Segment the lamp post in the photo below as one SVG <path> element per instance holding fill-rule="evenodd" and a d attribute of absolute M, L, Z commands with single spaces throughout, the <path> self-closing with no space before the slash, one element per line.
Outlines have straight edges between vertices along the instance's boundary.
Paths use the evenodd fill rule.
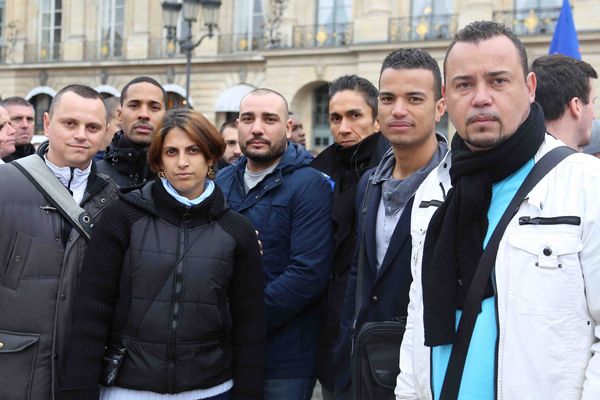
<path fill-rule="evenodd" d="M 178 40 L 180 49 L 186 56 L 186 102 L 188 107 L 190 107 L 189 97 L 190 91 L 191 63 L 193 50 L 200 45 L 205 38 L 212 38 L 214 35 L 214 30 L 218 25 L 218 14 L 221 4 L 221 0 L 183 0 L 183 4 L 172 1 L 165 1 L 161 4 L 163 12 L 163 18 L 164 26 L 167 30 L 167 40 L 170 42 L 176 40 L 176 30 L 177 22 L 180 11 L 182 11 L 182 17 L 188 28 L 188 32 L 187 37 Z M 199 9 L 202 9 L 204 25 L 208 31 L 195 42 L 192 35 L 192 25 L 196 22 Z"/>

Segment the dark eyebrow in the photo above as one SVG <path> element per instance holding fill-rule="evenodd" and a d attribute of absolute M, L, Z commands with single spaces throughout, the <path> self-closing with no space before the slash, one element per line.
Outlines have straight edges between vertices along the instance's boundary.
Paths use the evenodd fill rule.
<path fill-rule="evenodd" d="M 275 113 L 263 112 L 262 114 L 263 118 L 270 117 L 275 117 L 279 118 L 279 115 Z"/>
<path fill-rule="evenodd" d="M 495 77 L 505 75 L 510 75 L 510 73 L 511 72 L 502 70 L 500 71 L 493 71 L 485 74 L 485 76 L 490 77 Z"/>
<path fill-rule="evenodd" d="M 418 95 L 422 95 L 426 96 L 427 94 L 428 93 L 424 90 L 413 90 L 413 91 L 406 93 L 406 95 L 411 96 Z"/>
<path fill-rule="evenodd" d="M 485 75 L 487 77 L 494 77 L 504 75 L 508 75 L 512 74 L 508 71 L 504 70 L 499 70 L 501 71 L 496 71 L 486 72 Z M 457 81 L 473 79 L 473 75 L 460 75 L 455 77 L 454 78 L 453 76 L 452 81 Z"/>
<path fill-rule="evenodd" d="M 345 114 L 362 113 L 363 113 L 363 110 L 359 109 L 350 109 L 345 111 Z"/>
<path fill-rule="evenodd" d="M 252 112 L 244 112 L 240 114 L 240 118 L 242 116 L 254 116 L 254 113 Z"/>
<path fill-rule="evenodd" d="M 473 79 L 473 76 L 471 75 L 461 75 L 454 77 L 450 80 L 453 81 L 461 81 Z"/>

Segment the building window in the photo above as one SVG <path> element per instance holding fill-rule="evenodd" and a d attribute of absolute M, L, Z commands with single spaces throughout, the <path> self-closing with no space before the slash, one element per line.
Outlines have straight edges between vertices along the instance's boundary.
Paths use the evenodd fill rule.
<path fill-rule="evenodd" d="M 436 15 L 444 15 L 452 13 L 452 0 L 412 0 L 411 14 L 414 17 Z"/>
<path fill-rule="evenodd" d="M 49 94 L 41 93 L 36 95 L 29 99 L 29 101 L 32 105 L 34 109 L 35 121 L 35 127 L 34 133 L 38 135 L 44 135 L 43 126 L 43 119 L 44 113 L 49 112 L 50 105 L 52 98 Z"/>
<path fill-rule="evenodd" d="M 328 84 L 325 84 L 315 89 L 313 96 L 313 142 L 312 148 L 320 151 L 332 143 L 328 117 L 329 89 Z"/>
<path fill-rule="evenodd" d="M 47 60 L 60 60 L 62 16 L 62 0 L 40 0 L 40 19 L 38 58 L 42 61 Z"/>
<path fill-rule="evenodd" d="M 453 0 L 412 0 L 411 7 L 411 40 L 426 40 L 447 39 L 452 37 L 456 30 L 456 18 L 452 15 L 453 9 Z"/>
<path fill-rule="evenodd" d="M 123 57 L 124 22 L 125 6 L 125 0 L 105 0 L 99 3 L 100 10 L 99 11 L 100 20 L 99 31 L 99 46 L 100 58 Z"/>
<path fill-rule="evenodd" d="M 302 34 L 307 35 L 314 41 L 312 45 L 320 47 L 323 46 L 343 46 L 349 44 L 352 39 L 352 0 L 318 0 L 317 4 L 316 25 Z M 297 30 L 295 33 L 295 40 L 297 41 L 296 35 L 300 34 Z"/>
<path fill-rule="evenodd" d="M 234 37 L 235 50 L 245 51 L 260 48 L 262 41 L 265 21 L 264 17 L 263 0 L 235 0 Z"/>
<path fill-rule="evenodd" d="M 352 0 L 318 0 L 317 11 L 317 25 L 325 25 L 346 24 L 352 20 Z"/>
<path fill-rule="evenodd" d="M 562 0 L 514 0 L 514 6 L 515 10 L 535 9 L 552 8 L 557 7 L 561 7 L 562 3 Z"/>

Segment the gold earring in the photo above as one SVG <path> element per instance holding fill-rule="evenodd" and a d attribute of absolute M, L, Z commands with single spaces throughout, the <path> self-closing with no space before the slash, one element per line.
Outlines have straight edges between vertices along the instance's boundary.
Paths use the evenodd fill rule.
<path fill-rule="evenodd" d="M 207 176 L 211 176 L 214 175 L 214 171 L 215 172 L 212 166 L 209 166 L 208 173 L 207 171 Z"/>
<path fill-rule="evenodd" d="M 159 174 L 159 177 L 163 178 L 167 178 L 166 177 L 164 170 L 160 170 L 158 176 Z"/>

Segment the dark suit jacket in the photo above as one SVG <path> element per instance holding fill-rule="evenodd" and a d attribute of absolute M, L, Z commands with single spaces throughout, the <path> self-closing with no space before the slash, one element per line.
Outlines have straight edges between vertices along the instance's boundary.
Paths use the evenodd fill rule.
<path fill-rule="evenodd" d="M 341 323 L 341 332 L 335 347 L 334 366 L 338 372 L 336 378 L 336 390 L 345 390 L 350 383 L 351 375 L 350 361 L 352 341 L 362 325 L 367 322 L 383 321 L 406 315 L 409 298 L 409 290 L 412 279 L 410 268 L 411 247 L 410 226 L 410 217 L 412 206 L 412 198 L 406 206 L 394 231 L 381 267 L 378 272 L 376 266 L 377 261 L 375 235 L 377 214 L 381 197 L 381 184 L 373 184 L 368 181 L 371 173 L 367 172 L 362 177 L 357 191 L 356 208 L 358 218 L 357 227 L 357 241 L 345 297 Z M 361 269 L 362 289 L 360 295 L 360 309 L 354 325 L 359 247 L 364 246 L 366 264 Z"/>

